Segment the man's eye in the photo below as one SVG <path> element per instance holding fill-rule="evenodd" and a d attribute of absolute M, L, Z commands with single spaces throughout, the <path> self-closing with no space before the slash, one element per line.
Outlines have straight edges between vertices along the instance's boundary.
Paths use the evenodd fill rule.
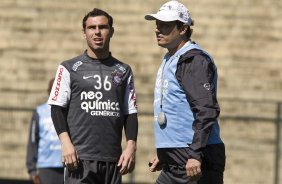
<path fill-rule="evenodd" d="M 99 29 L 108 29 L 110 27 L 107 25 L 103 25 L 99 26 Z"/>
<path fill-rule="evenodd" d="M 88 29 L 96 29 L 96 26 L 89 26 Z"/>

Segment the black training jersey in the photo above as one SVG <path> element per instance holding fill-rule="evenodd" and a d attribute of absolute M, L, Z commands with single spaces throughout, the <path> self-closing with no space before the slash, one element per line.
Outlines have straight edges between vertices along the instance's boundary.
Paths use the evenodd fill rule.
<path fill-rule="evenodd" d="M 129 65 L 123 63 L 111 56 L 105 59 L 100 60 L 91 58 L 85 53 L 70 60 L 63 62 L 58 68 L 52 90 L 48 102 L 49 104 L 64 107 L 68 109 L 67 122 L 71 139 L 77 151 L 79 158 L 86 160 L 117 161 L 121 153 L 121 146 L 122 132 L 124 121 L 124 115 L 132 114 L 137 112 L 136 98 L 132 71 Z"/>

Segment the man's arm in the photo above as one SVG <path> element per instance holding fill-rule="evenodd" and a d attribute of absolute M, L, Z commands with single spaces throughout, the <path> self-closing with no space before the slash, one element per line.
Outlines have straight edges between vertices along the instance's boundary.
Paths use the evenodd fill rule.
<path fill-rule="evenodd" d="M 126 148 L 124 150 L 121 156 L 120 157 L 118 164 L 121 168 L 120 170 L 121 174 L 125 174 L 134 170 L 135 166 L 135 157 L 137 146 L 136 144 L 138 131 L 138 124 L 137 109 L 137 105 L 135 89 L 134 84 L 133 74 L 130 68 L 128 70 L 129 76 L 127 80 L 127 84 L 124 96 L 124 107 L 123 111 L 125 115 L 124 125 L 127 142 Z"/>
<path fill-rule="evenodd" d="M 26 162 L 26 166 L 29 174 L 32 179 L 34 177 L 39 174 L 37 172 L 37 168 L 38 150 L 38 146 L 39 140 L 38 129 L 39 117 L 37 111 L 35 110 L 32 115 L 30 126 L 28 142 L 27 147 Z"/>
<path fill-rule="evenodd" d="M 135 167 L 135 157 L 137 146 L 136 144 L 138 131 L 138 122 L 137 113 L 133 113 L 125 116 L 125 123 L 124 125 L 125 129 L 125 133 L 127 142 L 126 147 L 120 157 L 118 164 L 121 168 L 120 171 L 122 175 L 129 173 L 133 171 Z"/>
<path fill-rule="evenodd" d="M 63 165 L 65 165 L 71 170 L 77 169 L 77 165 L 78 159 L 76 151 L 74 146 L 71 141 L 70 137 L 68 133 L 68 128 L 66 119 L 64 114 L 65 108 L 59 106 L 53 105 L 51 107 L 51 114 L 54 125 L 55 128 L 60 140 L 62 147 L 62 159 Z"/>
<path fill-rule="evenodd" d="M 189 147 L 190 155 L 191 157 L 201 161 L 201 149 L 205 147 L 207 143 L 210 132 L 211 132 L 212 126 L 216 121 L 220 111 L 216 96 L 216 84 L 214 80 L 216 73 L 215 67 L 212 61 L 206 56 L 198 55 L 194 56 L 192 61 L 182 63 L 181 68 L 177 72 L 177 78 L 180 84 L 183 88 L 186 94 L 187 99 L 195 116 L 195 121 L 194 119 L 193 126 L 194 134 L 192 143 Z"/>
<path fill-rule="evenodd" d="M 68 132 L 68 128 L 66 119 L 65 114 L 66 109 L 60 106 L 55 105 L 51 105 L 51 115 L 52 119 L 56 132 L 58 136 L 62 133 L 64 132 Z"/>
<path fill-rule="evenodd" d="M 130 140 L 132 140 L 136 142 L 137 141 L 138 129 L 138 122 L 137 113 L 133 113 L 133 114 L 126 115 L 125 120 L 124 129 L 125 127 L 125 133 L 127 141 Z"/>
<path fill-rule="evenodd" d="M 188 62 L 183 62 L 176 74 L 178 80 L 180 84 L 183 88 L 185 92 L 188 101 L 194 114 L 195 118 L 192 126 L 194 131 L 194 134 L 192 142 L 188 148 L 188 159 L 186 164 L 186 168 L 187 176 L 193 179 L 197 180 L 201 173 L 201 164 L 202 150 L 206 145 L 213 125 L 217 119 L 220 111 L 218 103 L 216 97 L 216 70 L 215 66 L 211 60 L 207 56 L 199 55 L 195 55 L 193 59 Z"/>

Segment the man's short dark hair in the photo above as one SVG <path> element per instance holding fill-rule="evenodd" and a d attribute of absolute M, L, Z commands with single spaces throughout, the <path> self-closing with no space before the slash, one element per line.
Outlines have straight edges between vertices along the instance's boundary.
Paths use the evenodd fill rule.
<path fill-rule="evenodd" d="M 82 22 L 83 30 L 85 30 L 86 26 L 86 22 L 89 17 L 104 16 L 108 18 L 108 22 L 111 28 L 113 25 L 113 20 L 112 16 L 111 16 L 106 12 L 100 9 L 96 8 L 93 9 L 93 10 L 87 13 L 84 17 Z"/>
<path fill-rule="evenodd" d="M 187 39 L 190 39 L 192 35 L 193 31 L 193 29 L 191 29 L 191 26 L 195 25 L 194 24 L 194 22 L 193 20 L 191 25 L 190 27 L 189 25 L 187 31 L 186 30 L 186 35 Z M 180 29 L 184 24 L 184 23 L 180 21 L 176 21 L 177 28 Z"/>

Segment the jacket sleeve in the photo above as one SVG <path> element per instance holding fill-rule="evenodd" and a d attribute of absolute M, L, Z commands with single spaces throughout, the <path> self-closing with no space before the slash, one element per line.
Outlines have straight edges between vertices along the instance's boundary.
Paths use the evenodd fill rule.
<path fill-rule="evenodd" d="M 189 158 L 193 158 L 201 161 L 202 152 L 202 148 L 206 146 L 210 132 L 215 121 L 216 121 L 220 111 L 216 96 L 216 68 L 214 64 L 208 56 L 201 54 L 193 57 L 189 60 L 180 63 L 176 72 L 176 76 L 180 84 L 184 90 L 187 98 L 187 100 L 190 105 L 195 118 L 192 126 L 194 131 L 194 134 L 192 142 L 188 149 L 189 151 Z"/>
<path fill-rule="evenodd" d="M 39 132 L 39 117 L 37 111 L 35 110 L 32 115 L 30 126 L 29 135 L 27 146 L 26 163 L 26 165 L 29 175 L 35 175 L 37 171 L 37 164 L 38 154 Z"/>

